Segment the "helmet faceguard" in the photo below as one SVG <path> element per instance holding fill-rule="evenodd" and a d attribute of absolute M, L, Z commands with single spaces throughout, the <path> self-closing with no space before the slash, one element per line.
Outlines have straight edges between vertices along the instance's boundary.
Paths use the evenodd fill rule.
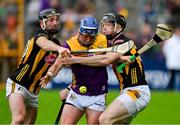
<path fill-rule="evenodd" d="M 125 17 L 119 14 L 113 13 L 108 13 L 104 15 L 101 21 L 101 25 L 104 25 L 106 23 L 112 23 L 114 27 L 114 35 L 113 34 L 105 35 L 110 38 L 111 37 L 112 38 L 115 34 L 117 34 L 121 32 L 125 29 L 126 25 L 126 22 Z M 120 25 L 121 26 L 121 30 L 120 31 L 117 27 L 117 25 Z"/>
<path fill-rule="evenodd" d="M 123 29 L 123 31 L 126 26 L 126 22 L 125 17 L 117 13 L 108 13 L 104 15 L 101 21 L 102 23 L 105 22 L 109 22 L 114 23 L 115 26 L 115 23 L 119 24 L 119 26 L 120 24 Z"/>
<path fill-rule="evenodd" d="M 48 29 L 50 30 L 46 29 L 47 27 L 46 28 L 46 23 L 47 19 L 53 17 L 54 16 L 58 16 L 60 19 L 60 14 L 57 10 L 49 8 L 50 9 L 46 9 L 41 11 L 40 12 L 38 16 L 40 21 L 42 20 L 43 21 L 43 25 L 41 25 L 41 27 L 44 31 L 45 30 L 51 34 L 55 34 L 59 32 L 60 24 L 58 25 L 57 29 Z"/>

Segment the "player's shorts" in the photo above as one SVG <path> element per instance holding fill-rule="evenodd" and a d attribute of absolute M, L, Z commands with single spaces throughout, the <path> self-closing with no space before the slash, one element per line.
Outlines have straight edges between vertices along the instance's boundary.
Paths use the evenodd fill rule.
<path fill-rule="evenodd" d="M 70 104 L 74 106 L 83 111 L 86 109 L 84 108 L 88 108 L 96 111 L 104 111 L 106 106 L 105 100 L 106 96 L 106 94 L 102 94 L 97 96 L 93 96 L 81 95 L 76 93 L 71 89 L 69 92 L 68 97 L 66 99 L 66 104 Z"/>
<path fill-rule="evenodd" d="M 24 87 L 16 83 L 10 79 L 8 77 L 6 85 L 6 95 L 7 99 L 10 95 L 10 94 L 14 93 L 18 93 L 23 95 L 24 96 L 25 104 L 27 107 L 38 107 L 38 95 L 36 94 L 31 93 Z"/>
<path fill-rule="evenodd" d="M 150 90 L 148 86 L 149 85 L 142 85 L 138 86 L 125 88 L 117 98 L 118 99 L 122 102 L 123 102 L 128 111 L 130 116 L 136 116 L 137 113 L 141 111 L 147 106 L 150 101 L 151 93 L 150 95 Z"/>

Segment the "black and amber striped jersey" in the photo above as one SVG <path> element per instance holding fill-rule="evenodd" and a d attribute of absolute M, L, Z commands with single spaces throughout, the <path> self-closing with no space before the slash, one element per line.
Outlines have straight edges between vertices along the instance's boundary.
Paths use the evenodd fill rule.
<path fill-rule="evenodd" d="M 54 63 L 56 58 L 57 58 L 58 54 L 57 52 L 49 51 L 48 52 L 41 48 L 36 44 L 36 41 L 39 37 L 44 36 L 55 43 L 60 45 L 59 41 L 55 38 L 52 38 L 47 32 L 43 30 L 39 30 L 32 35 L 28 41 L 25 47 L 21 60 L 20 64 L 19 64 L 17 69 L 8 77 L 18 84 L 22 85 L 23 86 L 32 93 L 39 93 L 40 88 L 39 84 L 40 82 L 40 78 L 45 75 L 49 67 Z"/>
<path fill-rule="evenodd" d="M 124 88 L 136 86 L 141 85 L 147 85 L 147 83 L 145 79 L 144 68 L 143 64 L 140 58 L 141 57 L 139 57 L 134 60 L 136 61 L 130 62 L 132 63 L 126 65 L 125 68 L 124 68 L 122 73 L 117 72 L 116 68 L 122 63 L 116 64 L 113 65 L 113 69 L 117 77 L 120 84 L 120 90 L 124 89 Z M 108 41 L 110 47 L 111 46 L 119 44 L 122 44 L 130 40 L 128 39 L 130 38 L 128 38 L 122 34 L 117 35 L 114 39 Z M 137 49 L 135 47 L 133 48 L 128 52 L 124 55 L 131 55 L 137 53 Z"/>

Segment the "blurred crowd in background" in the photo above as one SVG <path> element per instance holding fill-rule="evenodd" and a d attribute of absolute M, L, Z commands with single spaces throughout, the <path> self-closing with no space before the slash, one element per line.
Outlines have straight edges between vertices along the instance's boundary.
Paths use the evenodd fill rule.
<path fill-rule="evenodd" d="M 150 40 L 153 36 L 156 28 L 155 28 L 158 23 L 167 23 L 171 24 L 174 28 L 179 27 L 180 17 L 180 0 L 1 0 L 0 3 L 0 58 L 0 82 L 4 82 L 9 73 L 16 68 L 18 60 L 15 55 L 15 57 L 4 56 L 12 49 L 18 49 L 18 31 L 21 30 L 19 26 L 19 21 L 18 17 L 19 9 L 19 2 L 23 4 L 24 12 L 24 17 L 21 19 L 24 19 L 24 43 L 25 45 L 30 36 L 37 27 L 37 16 L 39 11 L 48 8 L 53 8 L 58 9 L 61 13 L 61 19 L 62 23 L 61 27 L 61 31 L 57 36 L 61 42 L 61 45 L 66 40 L 77 33 L 78 24 L 80 19 L 84 16 L 90 15 L 96 17 L 99 22 L 105 13 L 110 12 L 114 12 L 119 13 L 125 16 L 127 20 L 127 27 L 125 31 L 125 34 L 132 39 L 137 43 L 137 47 L 140 48 Z M 165 58 L 162 49 L 163 43 L 142 55 L 147 58 L 152 58 L 155 60 L 164 60 Z M 170 51 L 174 49 L 171 47 Z M 6 53 L 5 55 L 2 53 Z"/>

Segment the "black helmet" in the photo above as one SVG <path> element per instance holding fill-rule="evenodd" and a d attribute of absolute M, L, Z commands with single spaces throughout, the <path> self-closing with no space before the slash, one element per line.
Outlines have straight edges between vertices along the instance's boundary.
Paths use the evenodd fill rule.
<path fill-rule="evenodd" d="M 50 9 L 46 9 L 39 12 L 38 16 L 39 20 L 47 19 L 49 17 L 53 15 L 57 15 L 60 16 L 60 14 L 56 9 L 48 8 Z"/>
<path fill-rule="evenodd" d="M 120 24 L 123 29 L 123 31 L 126 26 L 126 21 L 124 16 L 117 13 L 108 13 L 104 15 L 102 19 L 102 22 L 107 22 L 111 21 L 109 22 Z"/>
<path fill-rule="evenodd" d="M 47 31 L 47 32 L 51 34 L 55 34 L 59 32 L 60 24 L 59 24 L 57 29 L 46 29 L 46 22 L 49 17 L 55 16 L 59 16 L 60 18 L 60 13 L 55 9 L 50 8 L 48 9 L 47 9 L 40 11 L 38 16 L 40 21 L 41 19 L 43 22 L 43 24 L 41 26 L 42 29 Z"/>

